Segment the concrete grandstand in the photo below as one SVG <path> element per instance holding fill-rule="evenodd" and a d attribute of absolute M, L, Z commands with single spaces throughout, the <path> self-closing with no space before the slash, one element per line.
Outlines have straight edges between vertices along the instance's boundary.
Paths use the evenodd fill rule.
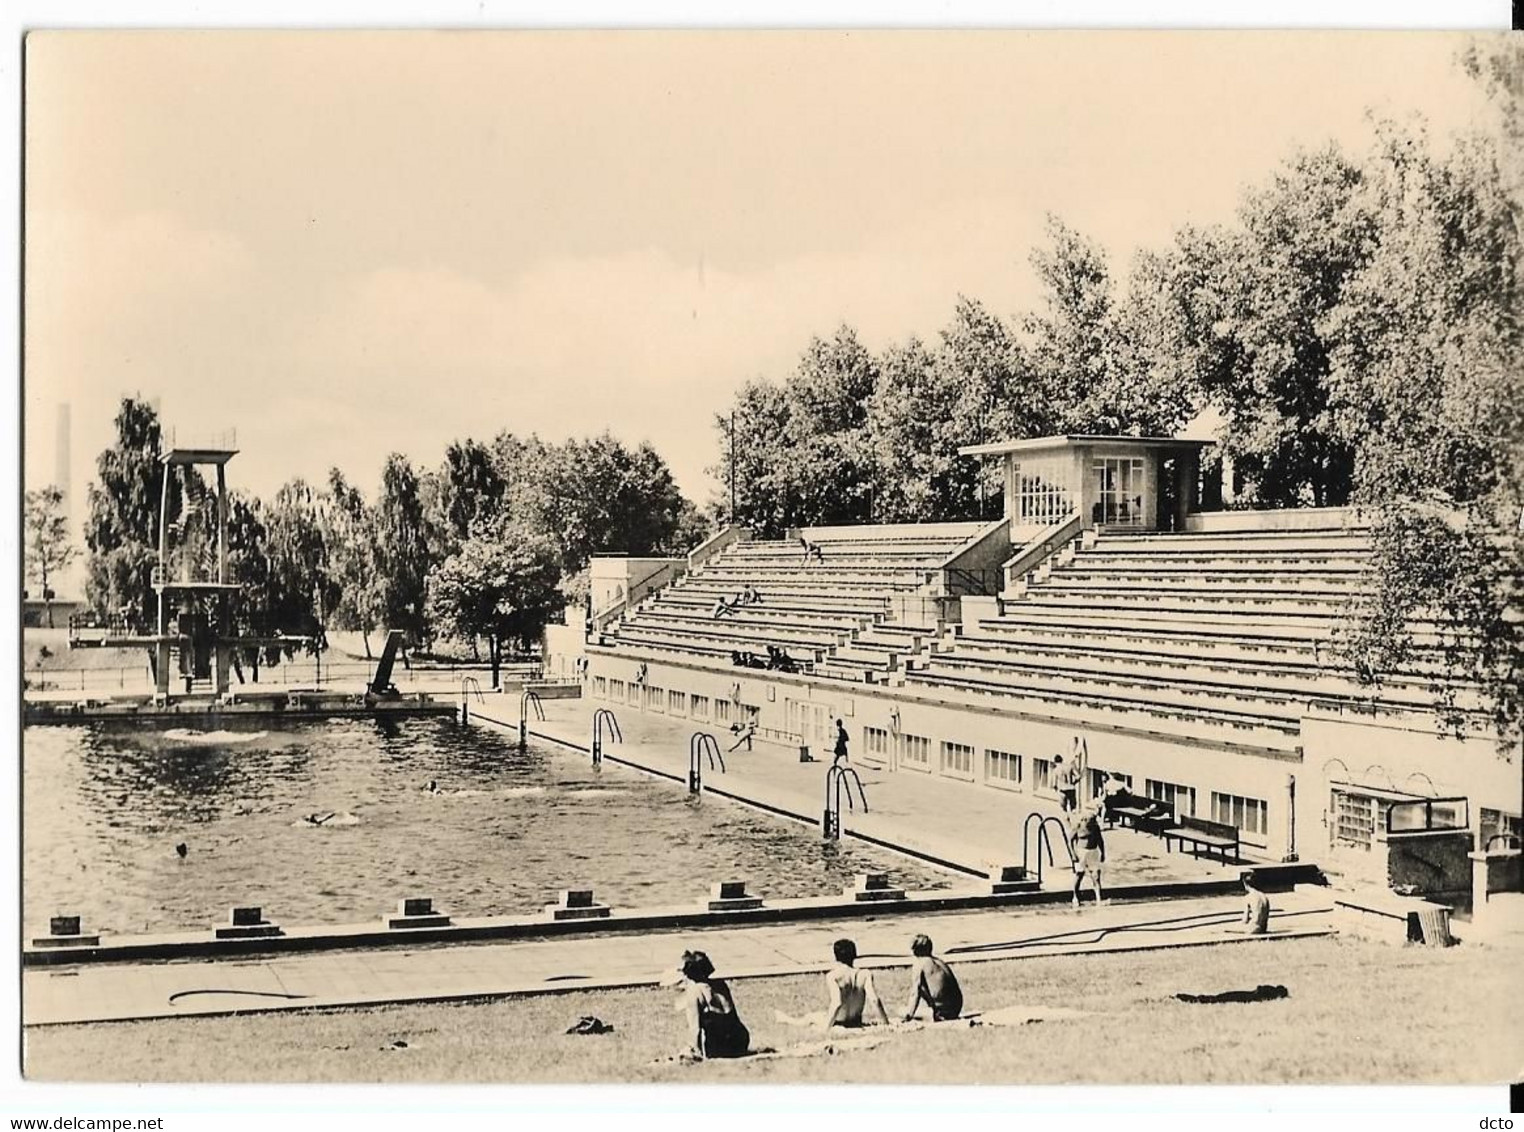
<path fill-rule="evenodd" d="M 567 667 L 585 655 L 589 697 L 707 726 L 753 722 L 778 758 L 829 746 L 836 718 L 844 719 L 855 755 L 897 774 L 925 774 L 1050 800 L 1054 756 L 1083 751 L 1087 792 L 1098 792 L 1108 771 L 1174 814 L 1233 826 L 1246 859 L 1314 861 L 1353 880 L 1463 903 L 1517 883 L 1520 794 L 1517 764 L 1498 757 L 1473 688 L 1451 689 L 1475 725 L 1462 736 L 1443 728 L 1434 709 L 1436 681 L 1444 679 L 1440 624 L 1417 622 L 1409 666 L 1377 683 L 1363 682 L 1338 659 L 1330 643 L 1371 568 L 1367 520 L 1356 509 L 1203 510 L 1221 498 L 1200 476 L 1200 442 L 1118 437 L 1052 437 L 968 449 L 1004 460 L 1006 514 L 992 522 L 812 528 L 765 540 L 731 527 L 680 560 L 594 560 L 592 621 L 550 634 L 551 664 Z M 1012 797 L 1013 827 L 1024 811 Z"/>

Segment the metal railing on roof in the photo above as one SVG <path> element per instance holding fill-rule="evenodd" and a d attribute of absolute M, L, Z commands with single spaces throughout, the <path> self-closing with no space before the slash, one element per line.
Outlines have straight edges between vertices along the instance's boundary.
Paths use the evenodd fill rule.
<path fill-rule="evenodd" d="M 235 449 L 237 444 L 236 427 L 215 431 L 190 431 L 182 432 L 175 428 L 171 428 L 163 434 L 163 447 L 167 450 L 174 449 L 224 451 Z"/>

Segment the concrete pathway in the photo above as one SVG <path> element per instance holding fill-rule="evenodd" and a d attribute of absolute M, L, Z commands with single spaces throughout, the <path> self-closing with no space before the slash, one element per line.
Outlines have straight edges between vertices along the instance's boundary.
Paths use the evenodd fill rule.
<path fill-rule="evenodd" d="M 909 769 L 872 768 L 857 761 L 870 811 L 842 810 L 842 828 L 984 872 L 990 864 L 1022 864 L 1022 826 L 1031 812 L 1060 819 L 1059 804 L 1027 794 L 976 786 Z M 780 808 L 818 824 L 824 807 L 824 781 L 829 762 L 799 763 L 795 749 L 757 741 L 752 750 L 727 751 L 734 738 L 721 727 L 644 714 L 635 708 L 614 708 L 625 741 L 604 743 L 604 754 L 687 779 L 689 738 L 695 730 L 710 730 L 721 744 L 726 766 L 724 774 L 703 767 L 705 787 Z M 1118 828 L 1107 831 L 1107 877 L 1120 884 L 1236 877 L 1238 869 L 1179 852 L 1167 853 L 1160 838 Z M 544 702 L 545 721 L 530 720 L 530 734 L 588 747 L 592 716 L 602 703 L 588 700 L 557 700 Z M 504 696 L 500 702 L 472 706 L 472 719 L 500 721 L 517 734 L 518 701 Z M 1072 881 L 1056 829 L 1050 826 L 1057 867 L 1046 874 L 1044 887 L 1067 887 Z"/>
<path fill-rule="evenodd" d="M 724 977 L 739 978 L 824 971 L 833 940 L 847 934 L 857 941 L 864 967 L 902 967 L 908 963 L 908 940 L 918 930 L 932 934 L 939 952 L 957 965 L 987 960 L 1297 938 L 1333 931 L 1333 902 L 1317 890 L 1277 896 L 1270 937 L 1246 937 L 1229 931 L 1241 912 L 1241 901 L 1227 897 L 1050 909 L 901 916 L 763 927 L 657 932 L 492 944 L 318 953 L 259 959 L 115 964 L 58 969 L 30 969 L 23 972 L 23 1020 L 26 1026 L 453 1000 L 655 985 L 668 977 L 685 947 L 706 949 Z M 901 978 L 890 975 L 881 989 L 887 998 L 899 999 Z"/>

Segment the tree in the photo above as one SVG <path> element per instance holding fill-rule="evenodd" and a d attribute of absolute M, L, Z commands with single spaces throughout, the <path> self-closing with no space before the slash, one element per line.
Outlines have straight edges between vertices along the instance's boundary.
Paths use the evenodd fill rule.
<path fill-rule="evenodd" d="M 298 478 L 281 487 L 270 504 L 263 509 L 265 551 L 268 559 L 268 623 L 277 632 L 317 636 L 322 632 L 325 611 L 338 609 L 342 593 L 331 573 L 328 542 L 325 538 L 321 497 L 304 481 Z"/>
<path fill-rule="evenodd" d="M 370 654 L 369 636 L 383 617 L 382 589 L 377 561 L 373 514 L 359 491 L 348 483 L 340 471 L 336 467 L 330 471 L 328 489 L 320 499 L 320 526 L 329 562 L 328 579 L 338 599 L 327 609 L 335 626 L 360 630 L 368 658 Z"/>
<path fill-rule="evenodd" d="M 227 504 L 228 563 L 230 577 L 240 585 L 229 602 L 232 625 L 227 628 L 240 635 L 263 636 L 281 630 L 278 618 L 280 600 L 273 584 L 267 545 L 267 530 L 262 520 L 260 503 L 257 498 L 236 491 L 229 493 Z M 258 679 L 258 652 L 252 658 L 254 680 Z"/>
<path fill-rule="evenodd" d="M 163 467 L 160 461 L 161 431 L 158 415 L 150 403 L 134 398 L 123 398 L 116 420 L 116 442 L 97 457 L 97 481 L 87 487 L 88 514 L 85 530 L 87 561 L 86 598 L 98 613 L 125 612 L 134 623 L 143 624 L 155 602 L 150 576 L 156 559 Z M 181 488 L 179 477 L 171 477 L 170 514 L 179 513 Z"/>
<path fill-rule="evenodd" d="M 867 414 L 867 452 L 872 473 L 868 517 L 869 522 L 899 522 L 931 519 L 945 508 L 956 459 L 937 443 L 942 424 L 953 416 L 953 405 L 946 403 L 942 395 L 952 389 L 952 383 L 943 380 L 932 353 L 914 337 L 903 346 L 891 347 L 877 360 L 878 379 Z"/>
<path fill-rule="evenodd" d="M 381 489 L 374 511 L 372 532 L 381 619 L 387 627 L 404 630 L 415 644 L 424 642 L 426 635 L 425 596 L 430 560 L 418 477 L 408 459 L 394 452 L 388 457 L 383 469 Z"/>
<path fill-rule="evenodd" d="M 59 572 L 67 568 L 77 555 L 78 547 L 72 543 L 67 528 L 67 521 L 63 511 L 63 493 L 56 485 L 49 486 L 25 492 L 24 517 L 24 550 L 27 578 L 40 586 L 46 612 L 47 628 L 53 627 L 51 602 L 54 596 L 52 581 Z"/>
<path fill-rule="evenodd" d="M 1524 575 L 1524 375 L 1521 365 L 1520 182 L 1510 172 L 1510 142 L 1517 142 L 1517 110 L 1502 107 L 1496 133 L 1461 136 L 1443 159 L 1435 154 L 1423 130 L 1378 122 L 1375 143 L 1365 165 L 1365 206 L 1379 224 L 1379 238 L 1364 269 L 1351 281 L 1323 327 L 1331 343 L 1330 402 L 1338 425 L 1357 454 L 1356 499 L 1374 511 L 1372 586 L 1339 634 L 1339 648 L 1363 679 L 1375 682 L 1405 666 L 1413 655 L 1416 621 L 1432 618 L 1446 679 L 1434 682 L 1441 718 L 1462 734 L 1467 720 L 1455 701 L 1457 685 L 1478 687 L 1500 746 L 1511 752 L 1524 726 L 1524 631 L 1516 616 L 1518 579 Z M 1493 95 L 1517 100 L 1524 50 L 1500 45 L 1499 59 L 1470 59 L 1476 75 L 1513 67 L 1513 86 L 1499 85 Z"/>
<path fill-rule="evenodd" d="M 505 523 L 490 527 L 478 526 L 456 553 L 431 573 L 429 589 L 429 615 L 436 623 L 463 639 L 486 638 L 493 686 L 498 687 L 504 647 L 512 643 L 524 647 L 539 637 L 550 618 L 562 609 L 560 551 L 553 541 L 521 524 Z"/>
<path fill-rule="evenodd" d="M 716 414 L 715 426 L 720 436 L 720 464 L 708 469 L 720 485 L 719 494 L 711 503 L 711 511 L 729 523 L 734 523 L 774 537 L 787 526 L 788 510 L 782 479 L 786 462 L 782 442 L 789 423 L 790 409 L 787 397 L 780 386 L 757 378 L 744 384 L 738 392 L 730 414 Z M 730 489 L 733 482 L 735 490 L 735 506 L 731 506 Z"/>
<path fill-rule="evenodd" d="M 1348 284 L 1368 263 L 1377 229 L 1362 191 L 1363 169 L 1332 144 L 1320 150 L 1298 152 L 1265 184 L 1246 192 L 1235 227 L 1182 232 L 1176 250 L 1189 258 L 1175 267 L 1192 288 L 1178 322 L 1183 337 L 1172 347 L 1190 360 L 1201 387 L 1229 422 L 1221 445 L 1247 480 L 1249 494 L 1263 506 L 1341 505 L 1349 501 L 1354 485 L 1355 452 L 1335 424 L 1329 402 L 1330 341 L 1326 335 L 1327 320 Z"/>
<path fill-rule="evenodd" d="M 1041 435 L 1053 430 L 1051 405 L 1037 387 L 1033 371 L 1011 326 L 976 300 L 959 295 L 950 324 L 942 330 L 935 356 L 935 381 L 927 388 L 932 400 L 924 409 L 937 427 L 929 439 L 933 458 L 947 463 L 937 478 L 939 505 L 949 518 L 984 518 L 999 514 L 1004 485 L 1001 461 L 958 456 L 958 447 Z"/>
<path fill-rule="evenodd" d="M 447 448 L 441 483 L 444 517 L 455 538 L 462 540 L 468 537 L 478 521 L 495 521 L 503 504 L 507 484 L 490 449 L 468 438 L 462 442 L 453 443 Z"/>
<path fill-rule="evenodd" d="M 1109 265 L 1104 250 L 1050 214 L 1046 225 L 1051 248 L 1035 248 L 1030 259 L 1044 294 L 1043 309 L 1023 318 L 1027 358 L 1034 371 L 1041 399 L 1049 415 L 1042 423 L 1041 432 L 1117 432 L 1117 422 L 1103 419 L 1102 405 L 1113 380 L 1115 339 L 1112 287 Z"/>

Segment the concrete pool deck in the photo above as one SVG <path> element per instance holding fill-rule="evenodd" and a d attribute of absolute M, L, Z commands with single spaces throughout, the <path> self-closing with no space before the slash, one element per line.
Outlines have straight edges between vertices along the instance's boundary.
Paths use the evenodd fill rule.
<path fill-rule="evenodd" d="M 971 877 L 986 875 L 990 865 L 1022 865 L 1023 823 L 1032 812 L 1061 819 L 1058 803 L 1023 792 L 978 788 L 921 771 L 877 769 L 857 760 L 870 811 L 842 809 L 842 833 L 914 855 Z M 603 754 L 608 761 L 654 771 L 677 780 L 673 788 L 686 789 L 689 736 L 700 729 L 714 734 L 724 753 L 726 772 L 711 771 L 704 761 L 703 780 L 705 791 L 763 807 L 819 826 L 824 803 L 824 779 L 830 760 L 800 764 L 795 749 L 756 740 L 753 750 L 727 751 L 735 738 L 721 727 L 615 708 L 624 742 L 604 741 Z M 1162 839 L 1121 827 L 1107 831 L 1107 883 L 1136 884 L 1236 879 L 1242 867 L 1196 858 L 1184 852 L 1166 852 Z M 529 735 L 586 751 L 589 747 L 592 714 L 603 705 L 597 701 L 563 699 L 543 703 L 544 721 L 530 717 Z M 518 700 L 505 696 L 498 702 L 469 705 L 472 722 L 517 734 Z M 1061 846 L 1054 845 L 1055 865 L 1044 867 L 1044 889 L 1067 888 L 1073 882 Z"/>
<path fill-rule="evenodd" d="M 669 976 L 682 949 L 697 946 L 708 951 L 724 976 L 735 979 L 815 973 L 827 969 L 831 940 L 847 934 L 857 941 L 863 967 L 893 969 L 908 965 L 908 941 L 916 931 L 932 933 L 940 953 L 956 964 L 1067 954 L 1076 955 L 1228 943 L 1255 943 L 1327 935 L 1334 931 L 1334 905 L 1328 891 L 1302 888 L 1276 897 L 1270 936 L 1248 937 L 1231 930 L 1241 915 L 1241 900 L 1224 896 L 1170 901 L 1020 911 L 953 912 L 909 916 L 887 912 L 870 920 L 830 921 L 771 926 L 679 930 L 465 946 L 273 956 L 259 959 L 129 963 L 92 967 L 30 969 L 23 972 L 23 1025 L 33 1026 L 483 999 L 586 990 L 657 986 Z M 887 999 L 899 997 L 896 978 L 882 988 Z M 976 995 L 977 976 L 964 978 Z"/>

